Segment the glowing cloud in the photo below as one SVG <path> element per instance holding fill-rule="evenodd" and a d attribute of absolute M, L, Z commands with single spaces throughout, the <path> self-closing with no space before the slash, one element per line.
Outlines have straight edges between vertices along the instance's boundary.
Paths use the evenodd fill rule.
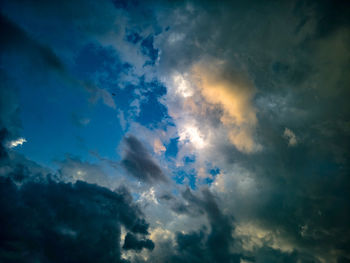
<path fill-rule="evenodd" d="M 193 91 L 191 87 L 190 88 L 190 84 L 186 78 L 186 76 L 182 76 L 182 75 L 177 73 L 173 75 L 173 81 L 176 87 L 176 93 L 178 93 L 182 95 L 185 98 L 189 97 L 193 95 Z"/>
<path fill-rule="evenodd" d="M 195 65 L 192 70 L 193 73 L 192 78 L 207 103 L 218 105 L 222 108 L 223 112 L 220 120 L 222 124 L 229 128 L 228 137 L 232 144 L 240 151 L 247 153 L 258 151 L 261 147 L 254 141 L 253 134 L 257 122 L 256 113 L 256 109 L 252 106 L 251 102 L 255 93 L 255 89 L 252 84 L 236 72 L 227 69 L 227 65 L 221 61 L 212 61 L 211 63 L 205 62 L 207 63 L 202 62 Z"/>
<path fill-rule="evenodd" d="M 153 149 L 154 147 L 154 152 L 158 154 L 160 154 L 162 152 L 166 151 L 166 149 L 162 142 L 161 143 L 160 138 L 159 140 L 158 138 L 154 140 Z"/>
<path fill-rule="evenodd" d="M 22 144 L 28 141 L 24 138 L 18 138 L 18 139 L 11 141 L 8 143 L 8 147 L 11 148 L 17 147 L 19 145 L 24 145 Z"/>
<path fill-rule="evenodd" d="M 287 128 L 285 128 L 283 135 L 284 138 L 288 140 L 288 146 L 292 146 L 290 147 L 296 146 L 298 142 L 297 139 L 296 134 L 295 136 L 294 132 Z"/>
<path fill-rule="evenodd" d="M 194 147 L 198 149 L 204 148 L 207 144 L 204 139 L 204 136 L 202 135 L 197 127 L 193 125 L 187 125 L 180 133 L 180 141 L 188 141 L 193 144 Z"/>

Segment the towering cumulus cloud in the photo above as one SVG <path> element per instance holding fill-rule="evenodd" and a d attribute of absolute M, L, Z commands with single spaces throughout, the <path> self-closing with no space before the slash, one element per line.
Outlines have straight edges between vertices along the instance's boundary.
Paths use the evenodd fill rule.
<path fill-rule="evenodd" d="M 350 262 L 350 33 L 350 0 L 282 0 L 278 1 L 210 0 L 184 0 L 172 1 L 150 0 L 1 0 L 0 8 L 0 262 L 105 262 L 138 263 L 268 263 L 280 262 L 307 263 L 341 263 Z"/>

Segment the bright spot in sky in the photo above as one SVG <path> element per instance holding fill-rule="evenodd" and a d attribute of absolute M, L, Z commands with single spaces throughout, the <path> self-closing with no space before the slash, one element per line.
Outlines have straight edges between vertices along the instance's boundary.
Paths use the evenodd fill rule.
<path fill-rule="evenodd" d="M 203 136 L 200 132 L 197 127 L 190 125 L 188 126 L 186 126 L 180 133 L 180 141 L 185 141 L 187 140 L 191 142 L 195 147 L 199 149 L 203 148 L 208 144 L 204 141 Z"/>
<path fill-rule="evenodd" d="M 159 204 L 159 203 L 156 197 L 154 188 L 152 186 L 149 191 L 143 192 L 140 197 L 139 201 L 144 201 L 144 200 L 146 201 L 156 203 L 154 204 Z"/>
<path fill-rule="evenodd" d="M 19 138 L 15 140 L 9 142 L 8 145 L 9 148 L 13 148 L 19 145 L 21 145 L 26 142 L 28 141 L 24 138 Z"/>
<path fill-rule="evenodd" d="M 193 92 L 188 81 L 181 75 L 179 74 L 175 74 L 173 77 L 173 81 L 177 90 L 176 89 L 176 93 L 180 93 L 184 98 L 189 97 L 193 95 Z"/>

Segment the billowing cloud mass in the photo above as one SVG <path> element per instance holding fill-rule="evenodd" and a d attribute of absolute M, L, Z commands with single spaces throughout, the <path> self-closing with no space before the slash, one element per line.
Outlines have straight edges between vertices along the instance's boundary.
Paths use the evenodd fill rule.
<path fill-rule="evenodd" d="M 78 262 L 82 261 L 91 262 L 129 262 L 122 258 L 121 237 L 121 229 L 122 225 L 128 232 L 127 237 L 131 235 L 136 246 L 130 245 L 122 249 L 133 249 L 139 251 L 144 248 L 153 249 L 154 245 L 152 241 L 148 239 L 140 240 L 134 235 L 147 236 L 149 224 L 145 221 L 144 216 L 139 207 L 133 202 L 131 194 L 126 188 L 121 187 L 115 191 L 81 181 L 77 181 L 73 184 L 56 181 L 59 175 L 39 173 L 34 173 L 33 168 L 27 162 L 18 164 L 7 155 L 1 157 L 2 173 L 0 179 L 0 205 L 1 213 L 0 220 L 2 225 L 0 242 L 1 246 L 0 260 L 4 262 Z M 130 244 L 129 239 L 125 237 L 124 244 Z"/>
<path fill-rule="evenodd" d="M 350 262 L 350 105 L 348 101 L 350 96 L 350 2 L 338 0 L 244 1 L 170 1 L 146 0 L 58 1 L 6 0 L 0 3 L 0 244 L 0 262 L 54 262 L 193 263 L 200 262 L 247 263 L 296 262 L 337 263 Z"/>
<path fill-rule="evenodd" d="M 220 118 L 221 123 L 229 129 L 228 136 L 231 143 L 240 151 L 250 153 L 258 150 L 259 146 L 254 141 L 254 128 L 257 123 L 256 112 L 252 104 L 252 100 L 255 93 L 253 85 L 240 74 L 228 69 L 229 68 L 224 61 L 209 60 L 204 62 L 194 65 L 192 78 L 198 87 L 206 102 L 213 104 L 217 104 L 221 107 L 223 112 Z"/>

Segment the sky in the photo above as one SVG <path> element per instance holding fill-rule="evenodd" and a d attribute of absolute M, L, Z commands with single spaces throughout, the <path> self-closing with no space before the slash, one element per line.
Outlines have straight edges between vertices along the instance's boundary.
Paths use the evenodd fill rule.
<path fill-rule="evenodd" d="M 175 263 L 269 263 L 273 262 L 318 263 L 345 263 L 350 261 L 350 2 L 337 0 L 228 1 L 86 0 L 23 0 L 2 0 L 0 4 L 0 247 L 0 262 L 60 262 Z"/>

